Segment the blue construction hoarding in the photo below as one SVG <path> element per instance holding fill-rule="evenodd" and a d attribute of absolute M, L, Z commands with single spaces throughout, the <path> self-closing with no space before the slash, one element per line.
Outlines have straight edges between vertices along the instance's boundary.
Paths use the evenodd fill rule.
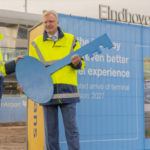
<path fill-rule="evenodd" d="M 86 64 L 86 69 L 84 70 L 78 71 L 78 86 L 81 102 L 77 104 L 77 121 L 79 129 L 81 149 L 86 150 L 108 150 L 112 149 L 117 150 L 125 149 L 123 150 L 150 149 L 150 144 L 149 139 L 145 139 L 144 104 L 144 87 L 143 64 L 143 57 L 150 57 L 150 27 L 143 26 L 96 19 L 59 14 L 59 25 L 64 31 L 75 35 L 82 47 L 94 39 L 106 33 L 111 40 L 114 46 L 112 49 L 102 48 L 101 46 L 102 54 L 95 53 L 91 59 L 86 54 L 84 57 Z M 67 146 L 61 113 L 59 112 L 60 141 L 61 149 L 67 149 Z"/>
<path fill-rule="evenodd" d="M 19 122 L 26 122 L 27 106 L 27 98 L 15 98 L 17 97 L 12 98 L 8 97 L 9 98 L 2 98 L 1 102 L 0 111 L 0 123 L 4 123 Z"/>

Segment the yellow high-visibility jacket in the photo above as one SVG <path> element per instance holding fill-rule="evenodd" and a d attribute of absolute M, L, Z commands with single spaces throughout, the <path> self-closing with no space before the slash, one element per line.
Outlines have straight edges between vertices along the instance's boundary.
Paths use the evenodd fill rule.
<path fill-rule="evenodd" d="M 35 39 L 34 40 L 31 44 L 30 48 L 29 55 L 34 57 L 41 61 L 45 66 L 47 66 L 51 65 L 57 61 L 61 59 L 80 48 L 80 44 L 79 43 L 76 39 L 74 35 L 67 33 L 63 33 L 61 29 L 61 28 L 58 27 L 58 33 L 59 37 L 58 41 L 55 42 L 49 38 L 45 30 L 43 34 Z M 53 97 L 50 102 L 46 103 L 49 104 L 58 104 L 59 102 L 63 104 L 64 103 L 72 103 L 79 102 L 79 94 L 77 88 L 77 69 L 84 69 L 85 67 L 85 63 L 83 59 L 81 58 L 80 64 L 77 66 L 75 66 L 71 63 L 68 65 L 62 68 L 51 75 L 54 86 L 54 93 Z"/>
<path fill-rule="evenodd" d="M 4 87 L 3 80 L 4 80 L 4 76 L 5 76 L 14 72 L 15 72 L 15 61 L 14 60 L 6 63 L 4 62 L 3 61 L 2 55 L 1 52 L 1 48 L 0 50 L 0 99 L 1 99 Z M 1 34 L 0 35 L 0 40 L 3 39 L 4 36 Z"/>
<path fill-rule="evenodd" d="M 5 76 L 6 76 L 5 63 L 6 62 L 3 62 L 1 51 L 0 49 L 0 76 L 4 77 Z"/>
<path fill-rule="evenodd" d="M 4 62 L 3 64 L 2 54 L 1 53 L 1 49 L 0 52 L 0 99 L 1 99 L 4 88 L 4 84 L 3 83 L 4 79 L 4 75 L 6 75 L 5 66 L 4 68 L 5 64 Z"/>
<path fill-rule="evenodd" d="M 5 74 L 6 76 L 5 66 L 5 62 L 3 62 L 2 54 L 1 53 L 1 48 L 0 50 L 0 76 L 3 77 L 4 77 Z M 0 35 L 0 40 L 3 39 L 4 36 L 1 34 Z"/>
<path fill-rule="evenodd" d="M 5 67 L 5 63 L 3 61 L 1 51 L 0 49 L 0 99 L 1 99 L 4 87 L 3 86 L 4 75 L 6 75 Z M 3 39 L 4 36 L 1 34 L 0 35 L 0 40 Z"/>

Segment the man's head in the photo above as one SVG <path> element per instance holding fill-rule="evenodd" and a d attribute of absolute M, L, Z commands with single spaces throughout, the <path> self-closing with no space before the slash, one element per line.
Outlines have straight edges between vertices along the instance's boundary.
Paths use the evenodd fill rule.
<path fill-rule="evenodd" d="M 42 21 L 43 19 L 44 28 L 46 31 L 48 33 L 52 35 L 53 35 L 57 32 L 57 28 L 59 23 L 58 18 L 58 16 L 56 12 L 52 10 L 48 11 L 47 11 L 43 14 Z"/>

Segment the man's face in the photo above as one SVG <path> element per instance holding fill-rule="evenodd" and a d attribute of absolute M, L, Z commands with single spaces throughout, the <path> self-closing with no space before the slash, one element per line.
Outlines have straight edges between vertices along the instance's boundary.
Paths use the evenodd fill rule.
<path fill-rule="evenodd" d="M 57 29 L 59 22 L 53 14 L 50 14 L 43 17 L 44 30 L 45 28 L 46 31 L 48 33 L 52 35 L 54 35 L 57 31 Z"/>

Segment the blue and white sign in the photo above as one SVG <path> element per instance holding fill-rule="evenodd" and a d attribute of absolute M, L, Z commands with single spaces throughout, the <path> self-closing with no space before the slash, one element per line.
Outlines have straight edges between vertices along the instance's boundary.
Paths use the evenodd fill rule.
<path fill-rule="evenodd" d="M 78 71 L 78 86 L 81 102 L 77 106 L 77 121 L 79 129 L 81 150 L 108 150 L 112 149 L 117 150 L 125 149 L 124 150 L 150 149 L 150 142 L 145 140 L 144 106 L 144 91 L 143 68 L 143 57 L 150 57 L 150 28 L 138 25 L 132 25 L 110 21 L 80 17 L 71 16 L 59 14 L 59 24 L 63 31 L 74 34 L 82 46 L 85 45 L 94 39 L 106 33 L 114 45 L 113 49 L 101 48 L 102 52 L 101 54 L 95 53 L 91 59 L 88 55 L 85 55 L 86 69 Z M 62 150 L 68 149 L 67 148 L 61 113 L 59 111 L 60 119 L 60 141 Z"/>
<path fill-rule="evenodd" d="M 27 98 L 2 98 L 1 102 L 0 113 L 0 123 L 15 122 L 26 122 L 27 106 Z"/>

